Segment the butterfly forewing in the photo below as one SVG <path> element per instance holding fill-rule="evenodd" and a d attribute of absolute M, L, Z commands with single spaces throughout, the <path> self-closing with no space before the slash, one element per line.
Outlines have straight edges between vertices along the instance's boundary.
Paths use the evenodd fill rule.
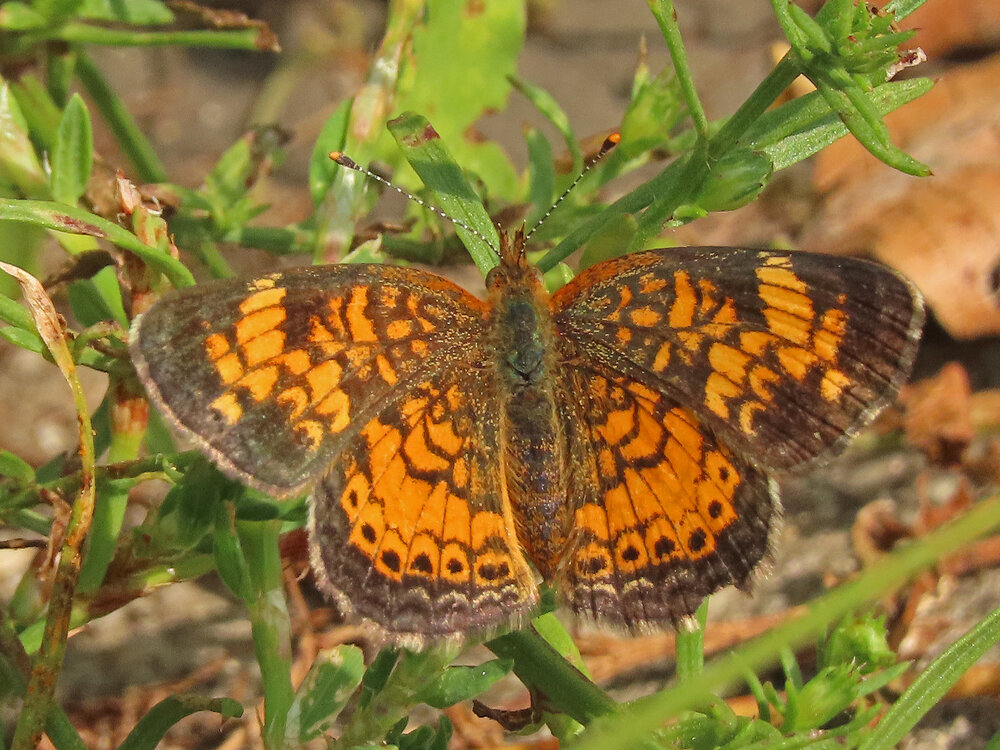
<path fill-rule="evenodd" d="M 638 381 L 688 407 L 732 447 L 768 468 L 789 468 L 835 451 L 897 393 L 912 364 L 923 320 L 922 301 L 912 285 L 886 268 L 860 260 L 809 254 L 722 248 L 677 248 L 644 252 L 601 263 L 582 273 L 553 297 L 558 330 L 604 370 Z"/>
<path fill-rule="evenodd" d="M 378 410 L 430 375 L 454 365 L 455 361 L 484 356 L 462 336 L 475 335 L 483 328 L 483 303 L 445 279 L 419 271 L 380 265 L 339 265 L 291 270 L 250 281 L 230 280 L 211 282 L 171 294 L 138 319 L 131 333 L 131 349 L 138 371 L 155 403 L 225 470 L 246 483 L 275 495 L 287 495 L 310 486 Z"/>

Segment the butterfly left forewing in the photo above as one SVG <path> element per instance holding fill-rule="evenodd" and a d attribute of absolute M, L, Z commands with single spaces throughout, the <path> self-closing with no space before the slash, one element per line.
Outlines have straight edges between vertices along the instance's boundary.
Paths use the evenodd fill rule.
<path fill-rule="evenodd" d="M 908 281 L 884 267 L 861 260 L 809 254 L 726 248 L 674 248 L 638 253 L 601 263 L 580 274 L 553 297 L 556 319 L 562 335 L 575 341 L 586 354 L 611 370 L 644 383 L 686 405 L 736 449 L 769 468 L 788 468 L 836 451 L 894 397 L 912 365 L 924 317 L 920 295 Z"/>

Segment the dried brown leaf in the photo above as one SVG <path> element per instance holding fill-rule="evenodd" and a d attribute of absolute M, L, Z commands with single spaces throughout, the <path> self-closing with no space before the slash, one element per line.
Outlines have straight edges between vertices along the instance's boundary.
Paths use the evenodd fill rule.
<path fill-rule="evenodd" d="M 906 274 L 919 286 L 940 323 L 956 338 L 969 338 L 1000 333 L 1000 302 L 996 290 L 996 271 L 1000 258 L 1000 156 L 1000 98 L 987 93 L 1000 90 L 1000 54 L 979 63 L 948 72 L 930 93 L 885 118 L 896 144 L 934 169 L 934 176 L 919 180 L 888 169 L 851 139 L 844 138 L 819 155 L 814 176 L 815 187 L 827 194 L 822 206 L 804 230 L 799 244 L 812 250 L 840 254 L 871 253 Z"/>
<path fill-rule="evenodd" d="M 904 427 L 908 441 L 923 451 L 931 462 L 939 465 L 950 466 L 958 465 L 973 436 L 973 427 L 971 413 L 971 387 L 968 374 L 963 366 L 957 363 L 949 363 L 942 368 L 937 375 L 906 387 L 899 398 L 905 408 Z"/>

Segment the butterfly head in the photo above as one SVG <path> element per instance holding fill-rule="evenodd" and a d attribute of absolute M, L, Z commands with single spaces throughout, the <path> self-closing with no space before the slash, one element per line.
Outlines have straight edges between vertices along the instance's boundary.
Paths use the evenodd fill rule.
<path fill-rule="evenodd" d="M 487 288 L 491 290 L 524 285 L 533 286 L 541 283 L 541 276 L 537 268 L 532 265 L 528 260 L 525 247 L 525 235 L 523 229 L 519 229 L 511 235 L 500 229 L 499 264 L 490 271 L 486 279 Z"/>

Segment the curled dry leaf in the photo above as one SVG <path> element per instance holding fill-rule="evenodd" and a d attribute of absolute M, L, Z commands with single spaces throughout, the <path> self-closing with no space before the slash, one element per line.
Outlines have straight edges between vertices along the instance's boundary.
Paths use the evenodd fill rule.
<path fill-rule="evenodd" d="M 889 553 L 899 540 L 913 536 L 912 528 L 898 517 L 898 509 L 895 502 L 890 499 L 884 498 L 867 503 L 857 514 L 851 528 L 851 537 L 854 551 L 865 566 L 870 566 Z"/>
<path fill-rule="evenodd" d="M 67 378 L 74 377 L 76 369 L 66 342 L 66 333 L 63 319 L 58 313 L 40 281 L 24 270 L 11 264 L 0 262 L 0 269 L 14 277 L 20 284 L 25 301 L 39 334 L 51 353 L 56 364 Z"/>
<path fill-rule="evenodd" d="M 923 451 L 932 463 L 945 466 L 958 465 L 973 436 L 973 428 L 971 412 L 971 387 L 968 374 L 963 366 L 957 363 L 948 363 L 935 376 L 907 386 L 900 395 L 900 401 L 905 409 L 903 426 L 909 442 Z"/>
<path fill-rule="evenodd" d="M 813 183 L 827 197 L 798 242 L 811 250 L 840 254 L 869 252 L 903 272 L 917 284 L 940 323 L 956 338 L 970 338 L 1000 333 L 1000 298 L 995 287 L 1000 256 L 1000 154 L 1000 98 L 986 94 L 1000 89 L 1000 54 L 979 63 L 948 72 L 928 94 L 885 118 L 897 145 L 933 168 L 934 176 L 920 180 L 888 169 L 850 138 L 842 139 L 819 155 Z"/>

